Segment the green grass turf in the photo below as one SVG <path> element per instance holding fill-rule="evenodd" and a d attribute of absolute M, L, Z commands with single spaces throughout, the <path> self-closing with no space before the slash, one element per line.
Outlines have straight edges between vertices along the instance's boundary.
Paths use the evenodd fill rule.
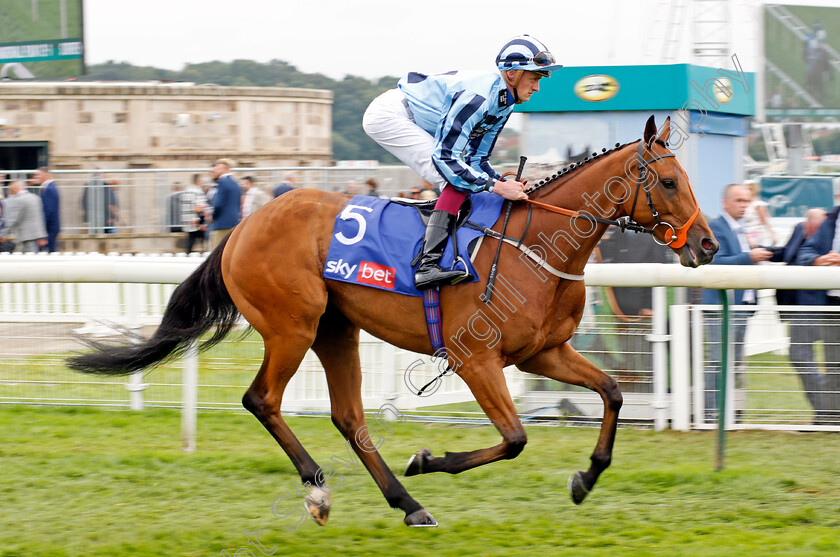
<path fill-rule="evenodd" d="M 164 408 L 139 412 L 0 405 L 0 556 L 198 556 L 231 553 L 246 543 L 243 532 L 262 530 L 261 541 L 277 555 L 648 555 L 836 555 L 840 550 L 840 475 L 840 436 L 828 433 L 741 432 L 729 434 L 726 470 L 714 473 L 715 432 L 682 433 L 629 429 L 619 430 L 613 464 L 581 507 L 573 506 L 566 491 L 567 476 L 587 464 L 598 432 L 591 428 L 529 427 L 529 445 L 517 459 L 493 464 L 455 476 L 443 474 L 402 478 L 403 485 L 441 522 L 437 529 L 409 529 L 402 525 L 402 513 L 389 508 L 366 471 L 340 470 L 345 482 L 333 495 L 333 511 L 325 528 L 309 520 L 295 532 L 284 529 L 293 521 L 271 515 L 271 501 L 300 481 L 287 458 L 252 416 L 213 411 L 199 415 L 198 450 L 189 456 L 180 452 L 178 412 Z M 384 437 L 381 454 L 399 472 L 409 455 L 421 447 L 430 447 L 434 454 L 489 446 L 499 441 L 494 428 L 394 423 L 394 435 Z M 288 422 L 318 463 L 345 454 L 342 440 L 327 418 L 288 418 Z"/>

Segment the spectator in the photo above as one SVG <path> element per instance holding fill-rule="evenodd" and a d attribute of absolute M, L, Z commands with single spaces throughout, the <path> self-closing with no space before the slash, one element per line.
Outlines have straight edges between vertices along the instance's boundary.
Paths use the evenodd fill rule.
<path fill-rule="evenodd" d="M 47 234 L 44 221 L 43 206 L 38 196 L 28 191 L 25 184 L 22 180 L 15 180 L 10 183 L 8 191 L 10 196 L 4 202 L 5 212 L 5 230 L 0 232 L 0 239 L 5 239 L 10 235 L 15 237 L 15 251 L 26 253 L 34 253 L 38 251 L 39 247 L 47 244 Z"/>
<path fill-rule="evenodd" d="M 51 253 L 58 250 L 58 242 L 57 238 L 60 231 L 60 226 L 59 193 L 49 170 L 47 167 L 40 167 L 34 174 L 32 182 L 40 186 L 40 194 L 42 202 L 45 221 L 45 226 L 47 234 L 47 244 L 41 248 Z"/>
<path fill-rule="evenodd" d="M 89 233 L 115 233 L 119 215 L 119 210 L 117 198 L 114 186 L 117 182 L 105 179 L 99 172 L 95 172 L 88 183 L 82 196 L 83 222 L 88 224 Z"/>
<path fill-rule="evenodd" d="M 5 196 L 4 192 L 5 188 L 0 190 L 0 234 L 2 234 L 5 228 L 4 213 L 4 202 Z M 9 253 L 13 251 L 15 245 L 14 242 L 0 236 L 0 254 L 5 252 Z"/>
<path fill-rule="evenodd" d="M 739 184 L 730 184 L 723 191 L 723 210 L 720 217 L 708 223 L 720 247 L 711 264 L 726 265 L 750 265 L 769 260 L 774 253 L 762 247 L 751 248 L 744 232 L 741 221 L 752 199 L 752 193 L 750 189 Z M 706 328 L 711 347 L 709 360 L 713 367 L 705 373 L 705 403 L 707 418 L 711 418 L 711 411 L 717 408 L 715 396 L 718 389 L 719 369 L 721 357 L 720 345 L 722 341 L 720 323 L 712 323 Z M 752 312 L 740 310 L 732 313 L 731 325 L 734 338 L 734 361 L 739 367 L 742 363 L 743 341 L 746 329 L 746 321 Z M 755 290 L 734 290 L 734 305 L 756 305 Z M 706 290 L 703 294 L 703 304 L 718 305 L 720 301 L 717 290 Z M 739 373 L 736 377 L 736 383 L 742 379 Z"/>
<path fill-rule="evenodd" d="M 410 193 L 410 199 L 417 200 L 421 200 L 421 190 L 418 188 L 412 188 L 411 192 Z"/>
<path fill-rule="evenodd" d="M 211 226 L 213 210 L 212 203 L 213 198 L 217 190 L 217 184 L 213 181 L 208 182 L 203 182 L 201 186 L 204 193 L 204 199 L 205 203 L 200 220 L 204 225 L 204 242 L 207 247 L 206 250 L 209 251 Z"/>
<path fill-rule="evenodd" d="M 242 179 L 241 188 L 243 194 L 242 199 L 241 214 L 243 219 L 259 209 L 271 200 L 266 192 L 255 185 L 253 178 L 251 176 L 247 176 Z"/>
<path fill-rule="evenodd" d="M 814 343 L 820 339 L 821 327 L 814 326 L 814 314 L 807 315 L 801 312 L 780 310 L 780 317 L 789 324 L 790 339 L 789 360 L 798 373 L 808 400 L 815 412 L 814 424 L 825 423 L 826 418 L 824 410 L 829 410 L 831 401 L 825 391 L 826 381 L 814 359 Z M 781 248 L 777 248 L 771 261 L 784 262 L 789 265 L 795 265 L 798 253 L 808 238 L 812 237 L 826 218 L 826 212 L 821 209 L 812 209 L 807 212 L 805 222 L 797 224 L 787 244 Z M 779 306 L 800 305 L 818 305 L 817 291 L 805 290 L 780 290 L 776 290 L 776 301 Z M 821 320 L 824 314 L 816 314 L 816 318 Z"/>
<path fill-rule="evenodd" d="M 344 193 L 348 195 L 352 195 L 354 196 L 358 195 L 362 195 L 361 190 L 361 185 L 352 180 L 346 182 L 345 189 Z"/>
<path fill-rule="evenodd" d="M 216 182 L 216 190 L 210 202 L 213 210 L 210 228 L 211 232 L 211 247 L 215 248 L 240 220 L 241 200 L 241 192 L 238 184 L 229 170 L 236 164 L 231 159 L 219 159 L 214 164 L 209 173 Z"/>
<path fill-rule="evenodd" d="M 207 227 L 204 215 L 204 211 L 207 206 L 207 200 L 201 177 L 201 174 L 195 173 L 192 177 L 192 185 L 188 186 L 182 193 L 180 206 L 183 231 L 187 232 L 187 241 L 186 252 L 191 254 L 196 243 L 199 243 L 203 251 Z"/>
<path fill-rule="evenodd" d="M 831 422 L 836 424 L 840 418 L 840 312 L 821 313 L 823 324 L 818 332 L 822 340 L 825 360 L 825 374 L 823 378 L 823 387 L 825 408 L 818 419 L 823 423 Z M 825 219 L 815 233 L 806 240 L 800 249 L 796 259 L 797 265 L 832 266 L 840 266 L 840 236 L 837 232 L 837 224 L 840 206 L 836 206 L 827 214 Z M 811 291 L 809 304 L 830 306 L 840 309 L 840 289 Z"/>
<path fill-rule="evenodd" d="M 375 197 L 381 197 L 380 196 L 377 190 L 378 184 L 374 178 L 370 178 L 365 181 L 367 191 L 367 195 Z"/>
<path fill-rule="evenodd" d="M 743 224 L 744 232 L 751 247 L 766 246 L 774 246 L 776 243 L 776 238 L 769 219 L 768 203 L 760 198 L 761 189 L 757 181 L 751 180 L 746 180 L 743 185 L 750 189 L 752 194 L 752 200 L 745 212 L 743 219 Z"/>
<path fill-rule="evenodd" d="M 117 227 L 121 222 L 120 211 L 118 201 L 117 193 L 119 182 L 110 176 L 106 176 L 105 182 L 107 205 L 106 209 L 107 213 L 106 226 L 105 233 L 110 234 L 117 232 Z"/>
<path fill-rule="evenodd" d="M 420 199 L 429 200 L 433 199 L 437 199 L 440 195 L 440 189 L 428 181 L 424 181 L 420 193 Z"/>
<path fill-rule="evenodd" d="M 275 198 L 294 189 L 295 187 L 295 179 L 294 174 L 289 173 L 284 176 L 284 181 L 280 184 L 275 187 L 273 194 Z"/>

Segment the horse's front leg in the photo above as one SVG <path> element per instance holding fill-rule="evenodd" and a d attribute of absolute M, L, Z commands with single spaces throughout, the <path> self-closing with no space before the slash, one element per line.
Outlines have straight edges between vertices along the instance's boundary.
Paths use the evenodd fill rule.
<path fill-rule="evenodd" d="M 598 440 L 591 458 L 590 468 L 586 472 L 578 471 L 569 479 L 569 490 L 575 504 L 580 504 L 594 486 L 601 473 L 610 465 L 615 437 L 619 412 L 623 401 L 622 395 L 615 379 L 598 368 L 582 356 L 567 343 L 550 348 L 517 365 L 518 369 L 566 383 L 585 387 L 598 392 L 604 403 L 604 414 Z"/>
<path fill-rule="evenodd" d="M 457 453 L 446 452 L 445 457 L 433 457 L 428 449 L 419 450 L 409 461 L 406 471 L 407 476 L 435 472 L 445 472 L 453 474 L 503 459 L 513 459 L 522 451 L 527 441 L 526 433 L 519 419 L 505 381 L 501 363 L 496 355 L 483 361 L 473 357 L 470 362 L 459 367 L 458 374 L 469 387 L 476 400 L 502 436 L 502 443 L 489 448 Z"/>

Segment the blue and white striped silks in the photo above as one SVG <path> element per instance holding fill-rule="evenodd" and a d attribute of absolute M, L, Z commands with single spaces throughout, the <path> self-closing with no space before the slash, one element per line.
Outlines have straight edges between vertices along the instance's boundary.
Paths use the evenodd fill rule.
<path fill-rule="evenodd" d="M 429 76 L 418 73 L 410 73 L 398 83 L 406 99 L 416 124 L 435 138 L 435 148 L 431 155 L 436 168 L 447 181 L 456 187 L 474 192 L 484 191 L 491 179 L 496 180 L 500 175 L 489 165 L 489 158 L 499 134 L 506 123 L 514 107 L 513 97 L 499 73 L 451 72 Z"/>

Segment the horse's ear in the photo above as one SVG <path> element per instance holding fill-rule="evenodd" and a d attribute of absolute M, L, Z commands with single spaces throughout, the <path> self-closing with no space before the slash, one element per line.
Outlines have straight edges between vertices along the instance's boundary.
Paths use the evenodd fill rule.
<path fill-rule="evenodd" d="M 670 116 L 668 116 L 665 121 L 663 125 L 659 130 L 657 138 L 659 140 L 666 144 L 667 144 L 670 136 Z"/>
<path fill-rule="evenodd" d="M 651 115 L 646 124 L 644 135 L 644 144 L 650 146 L 654 140 L 656 136 L 656 128 L 655 124 L 654 115 Z"/>

